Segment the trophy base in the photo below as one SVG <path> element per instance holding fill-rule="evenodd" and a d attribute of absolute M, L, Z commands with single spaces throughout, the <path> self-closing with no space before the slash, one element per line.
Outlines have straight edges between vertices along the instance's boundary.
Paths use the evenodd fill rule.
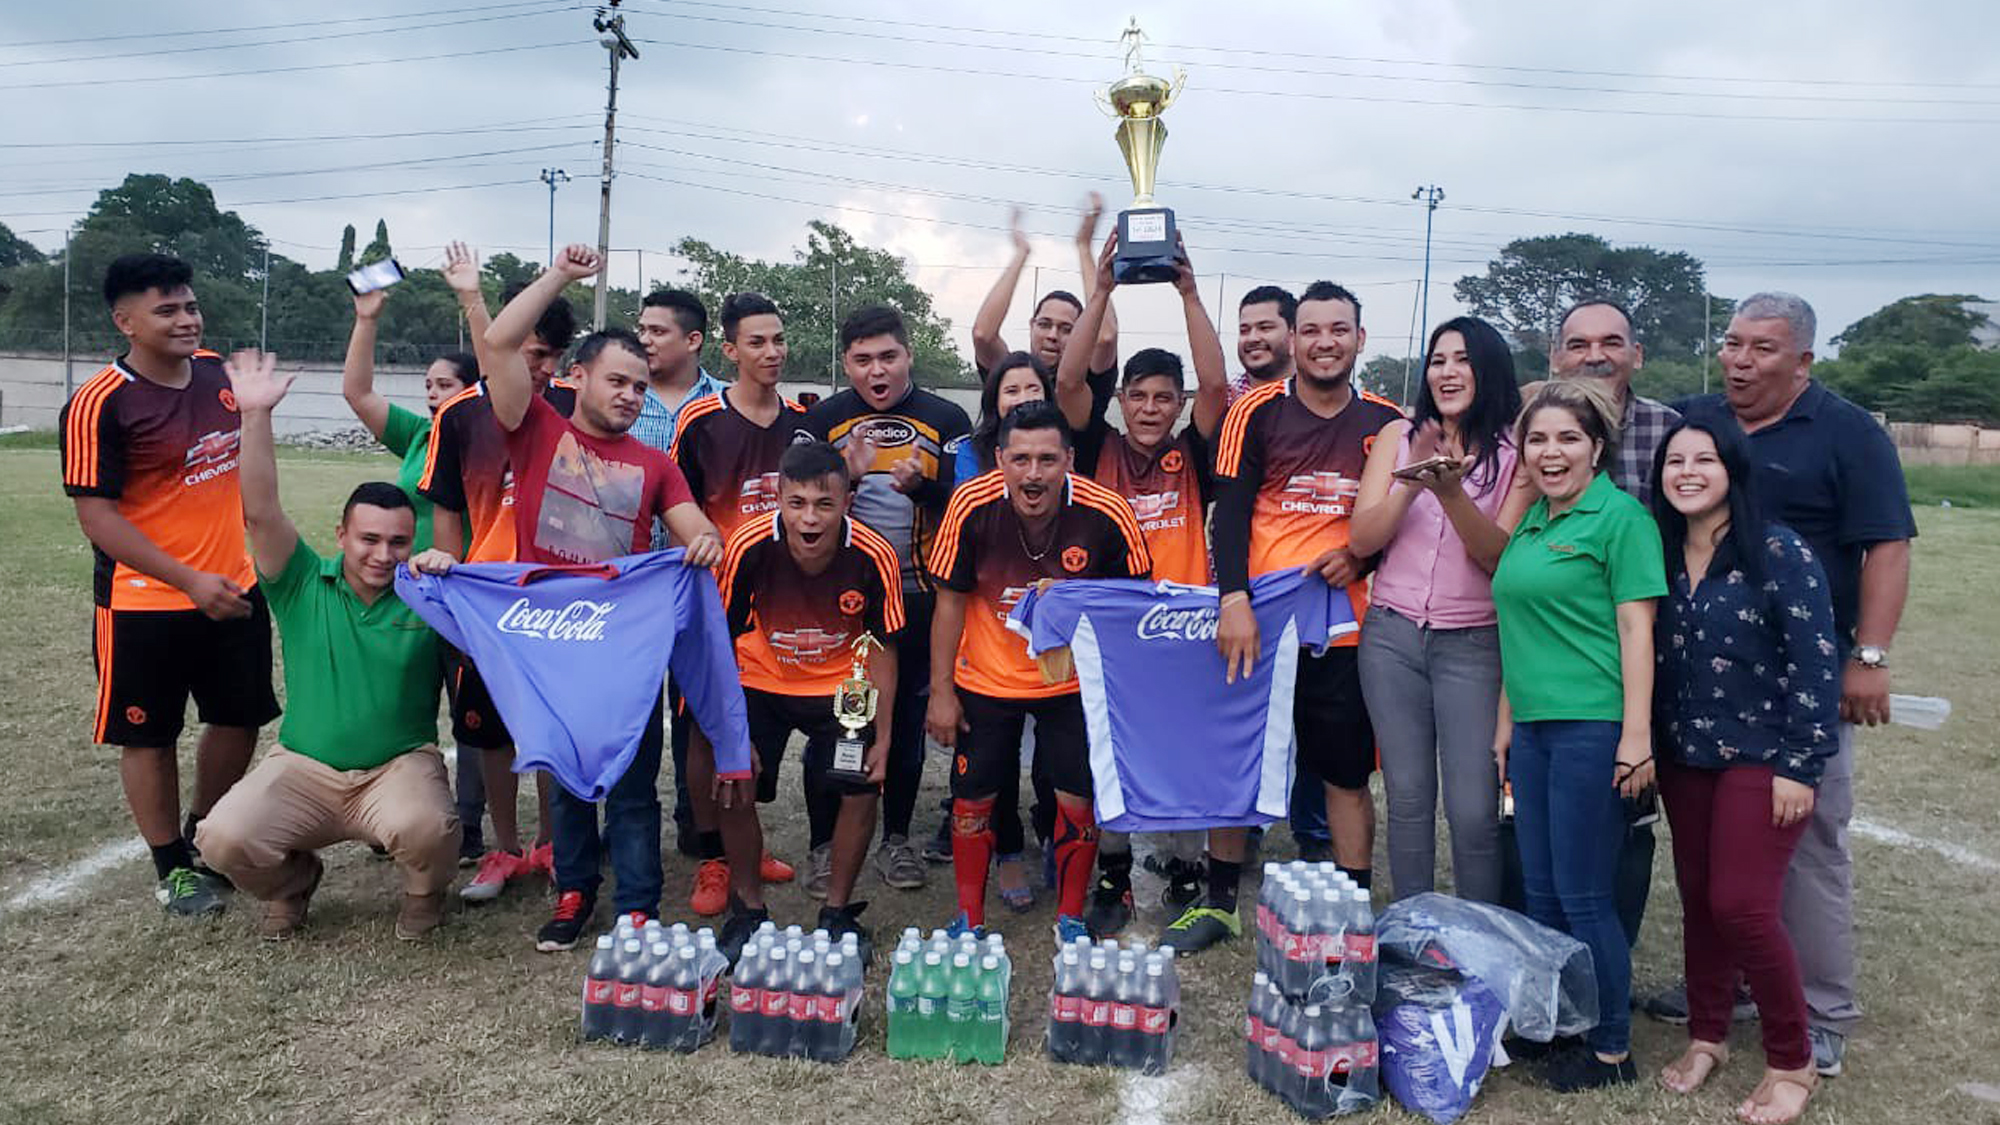
<path fill-rule="evenodd" d="M 1114 262 L 1114 275 L 1120 284 L 1141 284 L 1171 282 L 1178 276 L 1176 227 L 1173 210 L 1166 208 L 1145 208 L 1122 211 L 1118 218 L 1119 245 Z"/>
<path fill-rule="evenodd" d="M 865 763 L 865 742 L 851 733 L 837 740 L 829 769 L 826 776 L 836 782 L 852 785 L 865 785 L 869 783 Z"/>

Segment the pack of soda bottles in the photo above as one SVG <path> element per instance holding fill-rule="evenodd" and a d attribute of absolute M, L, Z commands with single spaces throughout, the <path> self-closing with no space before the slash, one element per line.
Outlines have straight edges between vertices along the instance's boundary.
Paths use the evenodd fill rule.
<path fill-rule="evenodd" d="M 729 1045 L 736 1052 L 838 1063 L 851 1052 L 856 1039 L 864 969 L 856 936 L 849 934 L 835 942 L 824 929 L 807 934 L 796 924 L 780 931 L 768 920 L 751 936 L 731 976 Z"/>
<path fill-rule="evenodd" d="M 1377 979 L 1375 922 L 1369 895 L 1331 864 L 1265 864 L 1257 911 L 1257 967 L 1247 1004 L 1245 1056 L 1248 1076 L 1304 1117 L 1317 1119 L 1364 1110 L 1380 1098 L 1379 1045 L 1371 1010 Z"/>
<path fill-rule="evenodd" d="M 1047 1043 L 1049 1056 L 1058 1061 L 1086 1065 L 1106 1065 L 1159 1075 L 1172 1063 L 1179 1025 L 1180 984 L 1171 948 L 1150 949 L 1139 941 L 1122 948 L 1112 939 L 1094 945 L 1086 938 L 1079 938 L 1059 950 L 1055 959 Z"/>
<path fill-rule="evenodd" d="M 664 928 L 656 919 L 635 930 L 629 916 L 621 916 L 613 932 L 599 937 L 586 970 L 582 1002 L 582 1038 L 690 1053 L 715 1036 L 718 1016 L 718 982 L 728 963 L 718 950 L 714 933 L 706 927 L 692 933 L 684 923 Z"/>
<path fill-rule="evenodd" d="M 927 941 L 915 928 L 906 929 L 892 957 L 888 987 L 888 1055 L 900 1059 L 951 1059 L 962 1063 L 1001 1064 L 1011 1025 L 1008 1008 L 1012 966 L 1002 938 L 996 934 L 980 939 L 968 934 L 954 939 L 934 930 Z"/>

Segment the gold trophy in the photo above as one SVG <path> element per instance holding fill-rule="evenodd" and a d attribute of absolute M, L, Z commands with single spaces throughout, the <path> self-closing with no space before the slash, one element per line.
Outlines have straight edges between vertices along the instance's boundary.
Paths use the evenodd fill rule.
<path fill-rule="evenodd" d="M 860 734 L 876 717 L 879 695 L 878 689 L 868 680 L 866 663 L 871 651 L 885 647 L 870 633 L 863 632 L 852 644 L 852 676 L 841 682 L 835 694 L 833 708 L 836 720 L 846 733 L 835 743 L 829 775 L 840 781 L 865 784 L 868 780 L 865 759 L 866 744 Z"/>
<path fill-rule="evenodd" d="M 1126 76 L 1096 94 L 1099 105 L 1119 121 L 1115 134 L 1136 192 L 1132 207 L 1119 212 L 1115 276 L 1121 284 L 1169 282 L 1176 278 L 1177 237 L 1173 210 L 1155 205 L 1153 196 L 1158 162 L 1168 132 L 1160 115 L 1173 103 L 1185 83 L 1186 75 L 1177 68 L 1173 82 L 1144 73 L 1141 55 L 1145 37 L 1135 17 L 1119 38 L 1126 57 Z"/>

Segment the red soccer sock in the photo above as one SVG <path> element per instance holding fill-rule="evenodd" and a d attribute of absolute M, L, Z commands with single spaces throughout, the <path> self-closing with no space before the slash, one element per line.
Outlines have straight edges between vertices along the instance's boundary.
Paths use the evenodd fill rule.
<path fill-rule="evenodd" d="M 991 829 L 991 817 L 996 801 L 995 796 L 981 799 L 955 798 L 953 802 L 952 836 L 953 848 L 953 869 L 959 905 L 970 926 L 984 926 L 984 901 L 989 870 L 994 847 L 994 835 Z"/>
<path fill-rule="evenodd" d="M 1098 834 L 1092 806 L 1086 802 L 1068 800 L 1058 797 L 1054 845 L 1059 913 L 1079 918 L 1083 914 L 1098 850 Z"/>

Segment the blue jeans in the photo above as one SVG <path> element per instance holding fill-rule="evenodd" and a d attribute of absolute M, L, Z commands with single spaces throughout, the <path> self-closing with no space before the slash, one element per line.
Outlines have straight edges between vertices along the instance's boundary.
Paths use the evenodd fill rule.
<path fill-rule="evenodd" d="M 463 851 L 469 855 L 483 852 L 483 822 L 486 812 L 486 794 L 483 773 L 483 751 L 460 743 L 456 748 L 455 804 L 463 830 Z"/>
<path fill-rule="evenodd" d="M 1613 721 L 1516 722 L 1507 764 L 1515 802 L 1515 826 L 1529 917 L 1580 940 L 1590 951 L 1597 982 L 1599 1021 L 1587 1036 L 1588 1046 L 1602 1054 L 1620 1055 L 1629 1049 L 1630 949 L 1616 909 L 1615 886 L 1626 821 L 1623 802 L 1613 784 L 1616 749 L 1623 724 Z"/>
<path fill-rule="evenodd" d="M 558 892 L 576 890 L 595 896 L 602 881 L 601 860 L 607 850 L 615 882 L 614 904 L 617 912 L 642 911 L 649 916 L 657 916 L 662 884 L 660 831 L 661 807 L 657 786 L 663 746 L 662 701 L 657 698 L 637 751 L 623 776 L 612 786 L 605 798 L 604 830 L 600 838 L 596 804 L 582 800 L 558 785 L 551 799 L 551 812 L 555 881 Z"/>

